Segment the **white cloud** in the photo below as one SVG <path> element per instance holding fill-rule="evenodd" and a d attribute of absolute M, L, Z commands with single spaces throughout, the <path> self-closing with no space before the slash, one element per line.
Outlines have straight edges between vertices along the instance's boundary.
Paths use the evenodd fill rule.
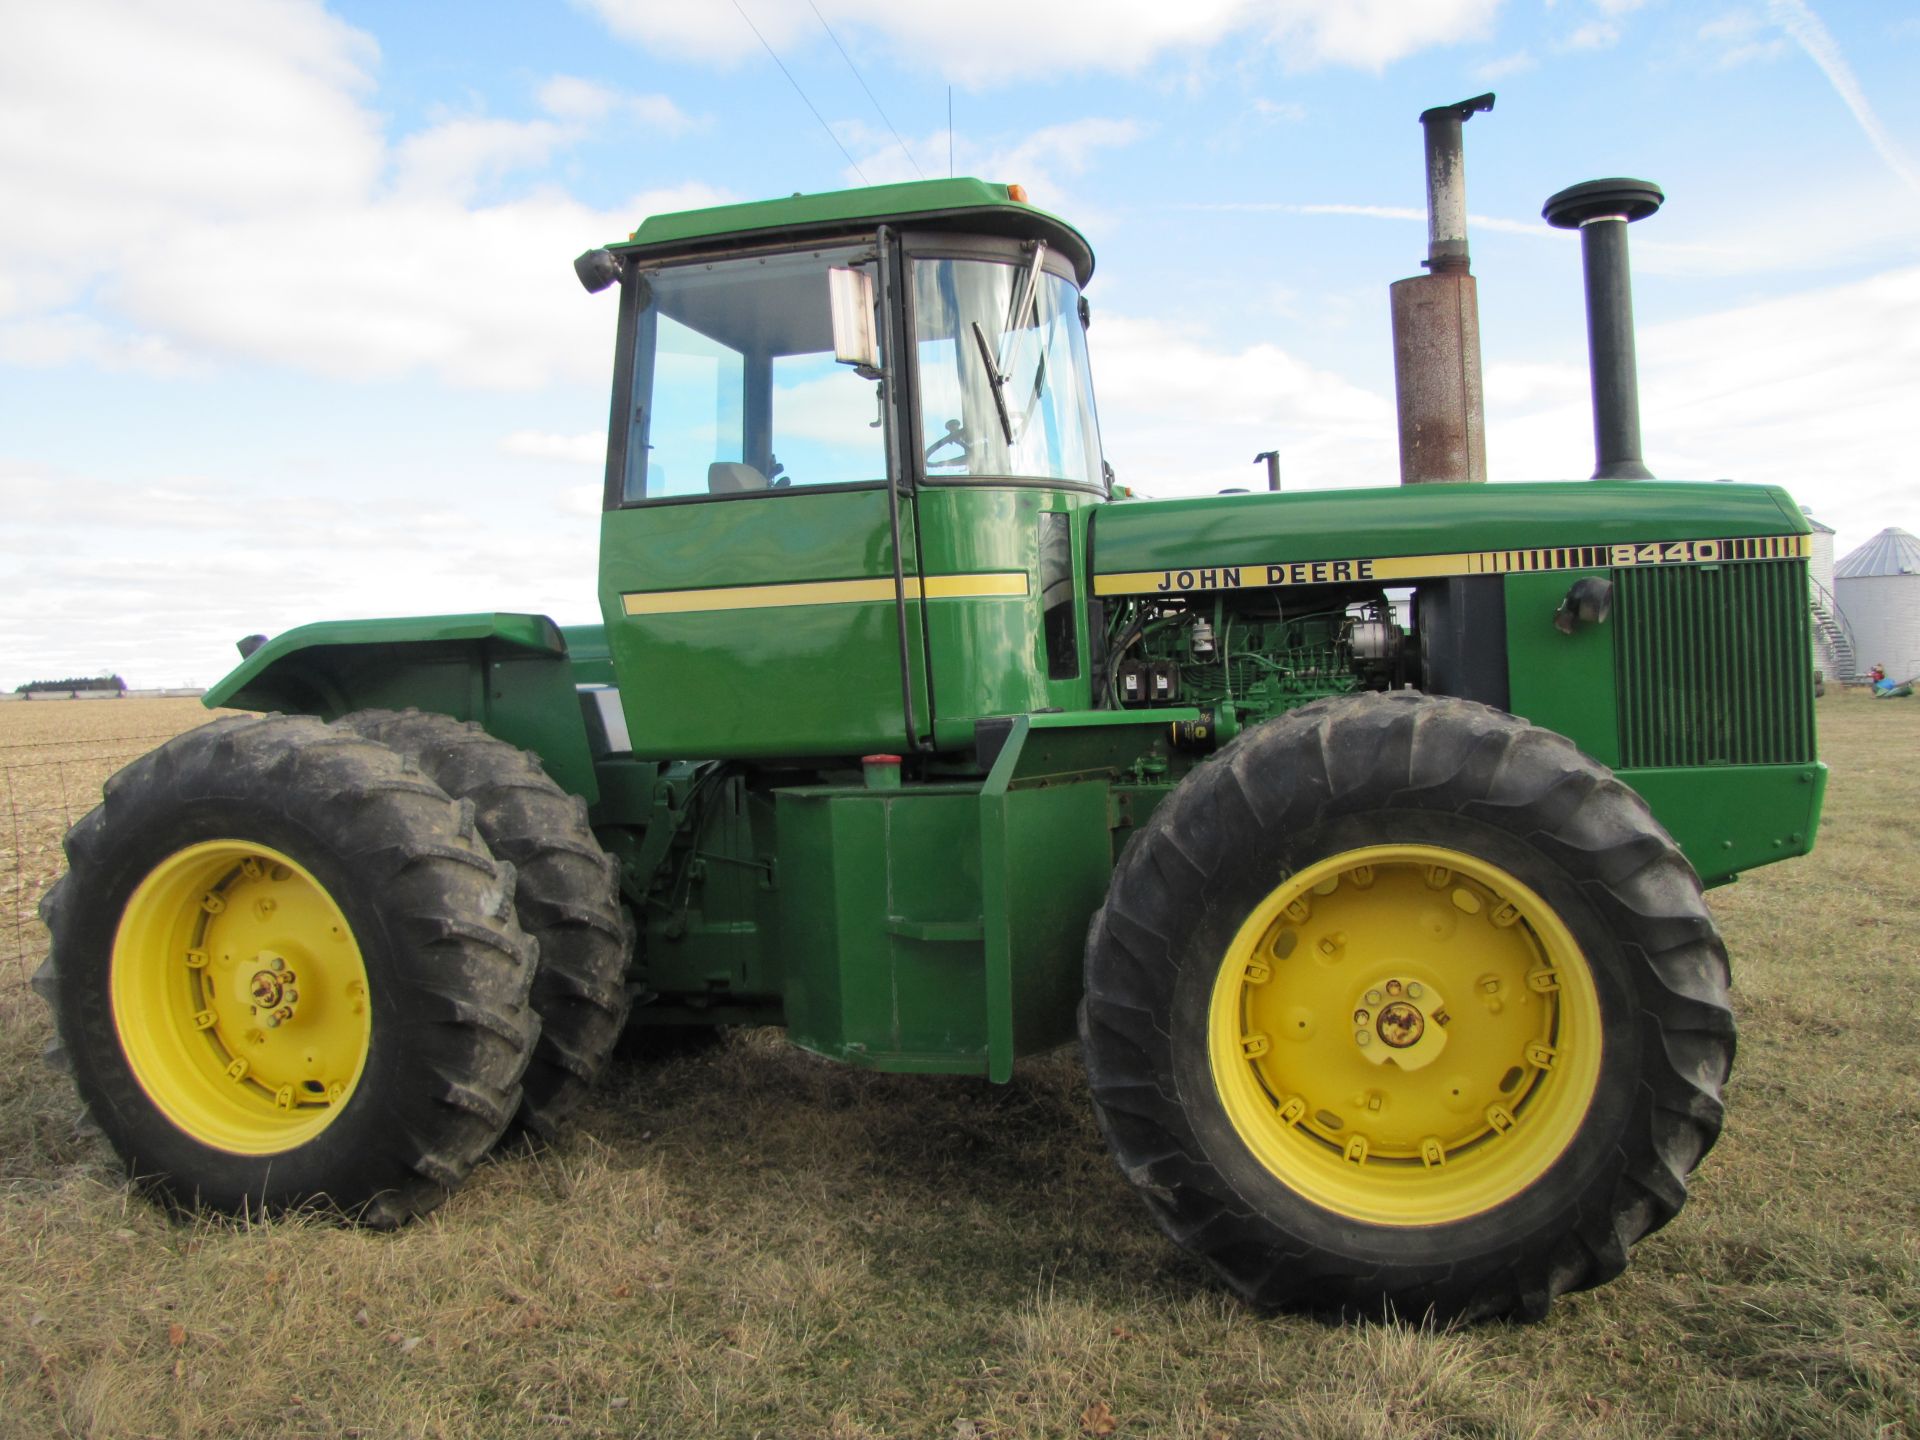
<path fill-rule="evenodd" d="M 67 313 L 29 317 L 15 321 L 0 321 L 0 364 L 32 368 L 49 368 L 84 362 L 110 372 L 135 372 L 158 376 L 176 376 L 194 369 L 196 364 L 166 337 L 115 330 L 85 315 Z"/>
<path fill-rule="evenodd" d="M 1787 40 L 1774 33 L 1766 20 L 1749 10 L 1741 9 L 1728 12 L 1702 25 L 1697 32 L 1699 40 L 1720 49 L 1714 68 L 1731 69 L 1746 64 L 1774 60 L 1785 54 L 1788 48 Z"/>
<path fill-rule="evenodd" d="M 1279 102 L 1262 97 L 1256 97 L 1253 102 L 1253 108 L 1256 114 L 1269 121 L 1280 121 L 1290 123 L 1299 123 L 1306 118 L 1307 112 L 1304 106 L 1298 102 L 1289 101 Z"/>
<path fill-rule="evenodd" d="M 537 91 L 538 101 L 544 109 L 559 119 L 587 124 L 615 120 L 627 120 L 667 134 L 677 134 L 693 127 L 694 121 L 669 97 L 656 94 L 635 95 L 618 92 L 594 82 L 571 76 L 556 76 Z"/>
<path fill-rule="evenodd" d="M 1537 62 L 1530 52 L 1524 49 L 1487 61 L 1475 69 L 1476 78 L 1484 82 L 1490 82 L 1512 75 L 1527 72 L 1537 67 Z"/>
<path fill-rule="evenodd" d="M 1250 459 L 1257 452 L 1279 447 L 1288 489 L 1393 482 L 1398 473 L 1393 450 L 1396 420 L 1391 400 L 1308 364 L 1271 343 L 1221 349 L 1205 337 L 1156 322 L 1104 312 L 1088 335 L 1106 453 L 1123 482 L 1159 496 L 1264 484 Z"/>
<path fill-rule="evenodd" d="M 212 681 L 239 662 L 232 642 L 250 632 L 274 633 L 317 619 L 524 609 L 569 623 L 593 619 L 594 524 L 580 516 L 583 489 L 588 516 L 598 512 L 598 487 L 573 486 L 517 508 L 513 526 L 487 524 L 467 510 L 399 500 L 377 508 L 320 493 L 275 496 L 273 544 L 260 544 L 260 496 L 254 485 L 182 474 L 158 484 L 129 486 L 27 464 L 0 462 L 0 507 L 7 515 L 0 554 L 13 561 L 0 602 L 0 686 L 98 668 L 123 674 L 134 686 Z M 220 584 L 207 584 L 206 556 L 220 555 Z M 352 579 L 343 581 L 342 557 L 352 557 Z"/>
<path fill-rule="evenodd" d="M 1579 26 L 1560 42 L 1558 48 L 1568 51 L 1592 50 L 1610 48 L 1617 44 L 1620 38 L 1620 32 L 1617 26 L 1605 21 L 1595 21 Z"/>
<path fill-rule="evenodd" d="M 1920 493 L 1911 484 L 1913 425 L 1912 378 L 1920 372 L 1920 267 L 1890 271 L 1859 282 L 1807 291 L 1670 323 L 1642 326 L 1638 346 L 1645 450 L 1650 468 L 1665 479 L 1730 478 L 1783 485 L 1840 531 L 1842 550 L 1889 524 L 1920 527 Z M 1592 469 L 1590 410 L 1584 367 L 1572 361 L 1560 365 L 1488 366 L 1489 467 L 1497 479 L 1587 475 Z"/>
<path fill-rule="evenodd" d="M 284 223 L 363 195 L 378 181 L 385 159 L 375 116 L 360 103 L 377 50 L 370 39 L 302 0 L 266 0 L 248 7 L 198 0 L 163 7 L 105 1 L 10 7 L 0 58 L 0 190 L 16 223 L 0 226 L 0 269 L 12 282 L 15 309 L 58 302 L 98 271 L 188 214 L 214 218 L 277 213 Z"/>
<path fill-rule="evenodd" d="M 1920 191 L 1920 171 L 1887 131 L 1867 100 L 1861 85 L 1830 32 L 1803 0 L 1769 0 L 1769 16 L 1798 43 L 1821 70 L 1882 159 L 1911 190 Z"/>
<path fill-rule="evenodd" d="M 974 141 L 963 135 L 954 138 L 955 171 L 989 180 L 1021 183 L 1034 204 L 1057 213 L 1071 213 L 1082 229 L 1097 229 L 1105 218 L 1098 206 L 1074 193 L 1072 180 L 1095 164 L 1100 151 L 1130 145 L 1146 133 L 1146 127 L 1132 119 L 1087 117 L 1020 133 L 1014 140 Z M 859 169 L 845 171 L 846 182 L 882 184 L 921 178 L 913 160 L 938 156 L 942 163 L 934 173 L 943 173 L 950 139 L 945 129 L 923 136 L 905 136 L 905 147 L 892 135 L 857 121 L 842 121 L 834 128 L 857 159 Z"/>
<path fill-rule="evenodd" d="M 1796 226 L 1779 227 L 1767 197 L 1756 197 L 1752 214 L 1720 212 L 1714 219 L 1715 233 L 1740 237 L 1736 241 L 1666 238 L 1688 223 L 1686 210 L 1634 229 L 1632 254 L 1635 271 L 1650 275 L 1722 278 L 1885 262 L 1889 257 L 1910 255 L 1920 234 L 1920 202 L 1898 193 L 1888 195 L 1884 186 L 1847 180 L 1830 183 L 1802 194 Z M 1426 212 L 1416 207 L 1324 202 L 1250 202 L 1184 203 L 1182 209 L 1362 218 L 1425 226 Z M 1564 244 L 1567 235 L 1539 221 L 1470 213 L 1468 230 L 1504 233 Z"/>
<path fill-rule="evenodd" d="M 604 376 L 608 310 L 581 297 L 566 262 L 587 246 L 627 232 L 648 213 L 713 203 L 729 197 L 699 182 L 635 195 L 614 212 L 594 210 L 549 189 L 492 196 L 506 177 L 546 163 L 608 118 L 673 130 L 688 121 L 666 97 L 626 95 L 575 77 L 556 77 L 539 89 L 545 114 L 518 121 L 471 114 L 447 117 L 389 146 L 367 101 L 376 46 L 309 0 L 187 0 L 158 9 L 126 0 L 68 0 L 11 15 L 0 55 L 0 194 L 31 223 L 0 226 L 0 360 L 41 366 L 81 361 L 160 372 L 205 359 L 247 359 L 351 378 L 430 371 L 459 384 L 504 387 Z"/>
<path fill-rule="evenodd" d="M 1428 216 L 1424 210 L 1411 207 L 1339 203 L 1248 202 L 1224 202 L 1184 205 L 1177 208 L 1201 210 L 1354 217 L 1426 224 Z M 1470 214 L 1467 221 L 1472 228 L 1538 237 L 1552 238 L 1557 232 L 1543 222 L 1514 220 L 1509 218 Z"/>
<path fill-rule="evenodd" d="M 606 452 L 606 434 L 598 431 L 579 434 L 564 434 L 526 430 L 511 432 L 501 440 L 500 447 L 504 453 L 527 458 L 558 460 L 576 464 L 600 466 L 604 464 Z"/>
<path fill-rule="evenodd" d="M 567 128 L 553 121 L 522 122 L 475 117 L 449 120 L 405 139 L 395 150 L 393 192 L 417 199 L 439 197 L 464 205 L 480 187 L 514 171 L 542 165 L 570 135 Z"/>
<path fill-rule="evenodd" d="M 439 199 L 376 199 L 315 214 L 291 229 L 270 216 L 229 223 L 183 221 L 149 243 L 139 262 L 105 281 L 105 294 L 134 322 L 206 353 L 265 360 L 344 379 L 429 370 L 457 384 L 493 388 L 533 387 L 558 379 L 603 379 L 611 309 L 582 294 L 567 262 L 590 243 L 624 233 L 643 214 L 715 203 L 723 196 L 701 184 L 636 196 L 616 213 L 600 213 L 551 192 L 474 210 Z"/>
<path fill-rule="evenodd" d="M 1270 43 L 1291 66 L 1341 65 L 1375 70 L 1422 49 L 1477 38 L 1485 32 L 1501 0 L 1435 0 L 1416 6 L 1397 0 L 1189 0 L 1177 6 L 1154 0 L 981 0 L 967 5 L 899 4 L 894 0 L 816 0 L 818 17 L 807 0 L 741 0 L 753 26 L 775 50 L 826 43 L 821 16 L 843 36 L 876 36 L 902 62 L 922 65 L 970 85 L 1007 83 L 1068 67 L 1129 72 L 1171 52 L 1203 49 L 1235 36 Z M 762 54 L 760 41 L 732 4 L 687 4 L 682 0 L 575 0 L 622 36 L 650 48 L 709 61 L 735 62 Z"/>

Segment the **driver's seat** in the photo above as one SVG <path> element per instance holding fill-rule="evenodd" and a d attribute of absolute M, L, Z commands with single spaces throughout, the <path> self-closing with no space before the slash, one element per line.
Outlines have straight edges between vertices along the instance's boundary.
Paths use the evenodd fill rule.
<path fill-rule="evenodd" d="M 769 479 L 754 466 L 741 462 L 712 462 L 709 466 L 709 494 L 729 494 L 769 489 Z"/>

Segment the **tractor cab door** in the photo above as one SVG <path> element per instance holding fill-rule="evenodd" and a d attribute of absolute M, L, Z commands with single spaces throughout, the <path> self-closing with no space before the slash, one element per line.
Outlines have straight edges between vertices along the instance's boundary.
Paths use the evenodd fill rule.
<path fill-rule="evenodd" d="M 827 271 L 837 266 L 880 272 L 880 247 L 871 241 L 641 267 L 626 278 L 601 552 L 600 599 L 634 753 L 651 758 L 823 756 L 908 749 L 894 544 L 895 517 L 887 490 L 894 401 L 886 383 L 835 362 Z M 906 672 L 914 689 L 916 730 L 929 723 L 917 602 L 905 630 Z M 903 498 L 896 511 L 907 593 L 917 598 L 913 508 Z"/>

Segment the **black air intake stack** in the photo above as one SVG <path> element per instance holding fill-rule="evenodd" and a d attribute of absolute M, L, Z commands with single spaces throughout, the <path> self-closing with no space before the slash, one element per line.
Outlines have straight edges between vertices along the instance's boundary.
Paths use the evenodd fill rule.
<path fill-rule="evenodd" d="M 1664 202 L 1663 190 L 1649 181 L 1621 178 L 1591 180 L 1562 190 L 1548 199 L 1542 213 L 1550 225 L 1580 231 L 1582 239 L 1597 466 L 1594 479 L 1653 479 L 1642 458 L 1627 230 L 1628 224 L 1654 214 Z"/>

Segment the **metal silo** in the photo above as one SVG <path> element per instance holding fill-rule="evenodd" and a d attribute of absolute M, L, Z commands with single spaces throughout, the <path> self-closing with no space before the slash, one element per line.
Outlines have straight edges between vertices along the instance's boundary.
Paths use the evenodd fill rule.
<path fill-rule="evenodd" d="M 1857 670 L 1863 675 L 1875 664 L 1883 666 L 1890 678 L 1903 681 L 1920 677 L 1920 540 L 1900 528 L 1889 527 L 1839 561 L 1835 568 L 1835 590 L 1854 635 Z"/>

